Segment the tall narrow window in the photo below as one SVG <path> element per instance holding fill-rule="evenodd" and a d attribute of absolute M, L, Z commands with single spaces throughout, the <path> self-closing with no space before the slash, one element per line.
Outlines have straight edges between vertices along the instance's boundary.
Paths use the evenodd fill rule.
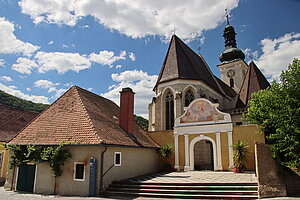
<path fill-rule="evenodd" d="M 186 91 L 184 99 L 185 104 L 184 104 L 186 108 L 195 98 L 194 97 L 194 96 L 193 92 L 191 90 L 187 90 L 187 93 Z"/>
<path fill-rule="evenodd" d="M 234 87 L 234 79 L 232 78 L 230 78 L 230 87 Z"/>
<path fill-rule="evenodd" d="M 173 129 L 174 123 L 174 97 L 172 93 L 170 92 L 172 91 L 168 91 L 165 98 L 165 106 L 166 110 L 165 108 L 166 113 L 165 111 L 166 121 L 166 130 L 170 130 Z"/>

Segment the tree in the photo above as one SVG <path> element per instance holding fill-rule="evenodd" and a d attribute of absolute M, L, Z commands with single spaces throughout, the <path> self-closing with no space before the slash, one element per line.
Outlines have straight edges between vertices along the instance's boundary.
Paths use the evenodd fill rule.
<path fill-rule="evenodd" d="M 300 169 L 300 59 L 294 59 L 292 64 L 289 65 L 287 70 L 286 70 L 281 73 L 279 82 L 273 81 L 270 87 L 253 94 L 248 111 L 245 115 L 246 119 L 251 123 L 260 124 L 262 130 L 266 135 L 267 143 L 271 145 L 271 149 L 273 156 L 279 159 L 284 166 Z"/>
<path fill-rule="evenodd" d="M 171 165 L 167 162 L 168 157 L 170 156 L 173 150 L 172 149 L 172 145 L 170 144 L 165 144 L 163 145 L 162 145 L 160 150 L 161 154 L 165 159 L 165 163 L 163 165 L 163 169 L 165 170 L 169 170 L 171 169 Z"/>
<path fill-rule="evenodd" d="M 143 129 L 146 131 L 148 130 L 148 120 L 140 116 L 134 115 L 134 119 L 137 125 L 138 125 Z"/>
<path fill-rule="evenodd" d="M 249 146 L 248 143 L 243 142 L 239 141 L 238 142 L 233 145 L 232 144 L 233 154 L 234 163 L 235 169 L 233 169 L 237 172 L 243 172 L 246 168 L 246 164 L 248 160 L 248 156 L 249 152 L 248 150 Z"/>

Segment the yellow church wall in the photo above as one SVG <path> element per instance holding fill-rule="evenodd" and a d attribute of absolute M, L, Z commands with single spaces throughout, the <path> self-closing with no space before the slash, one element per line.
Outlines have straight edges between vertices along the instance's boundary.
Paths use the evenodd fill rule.
<path fill-rule="evenodd" d="M 228 138 L 228 134 L 224 132 L 225 133 L 221 133 L 220 137 L 221 143 L 221 152 L 222 166 L 223 170 L 230 170 L 232 169 L 228 169 L 229 165 L 229 153 Z"/>
<path fill-rule="evenodd" d="M 174 167 L 175 161 L 174 145 L 174 141 L 173 132 L 172 130 L 167 130 L 169 131 L 149 131 L 147 132 L 150 137 L 157 143 L 161 146 L 165 144 L 171 144 L 172 146 L 172 150 L 173 150 L 167 161 L 172 167 Z M 160 164 L 162 168 L 163 163 L 165 163 L 165 160 L 161 155 L 160 160 Z"/>
<path fill-rule="evenodd" d="M 258 126 L 259 125 L 244 125 L 242 126 L 237 126 L 233 128 L 233 144 L 234 144 L 238 141 L 240 141 L 248 143 L 249 147 L 249 151 L 248 162 L 246 166 L 247 169 L 250 170 L 255 170 L 255 142 L 258 142 L 265 143 L 265 137 L 263 133 L 260 133 Z"/>
<path fill-rule="evenodd" d="M 9 152 L 7 149 L 6 151 L 3 145 L 6 144 L 1 142 L 0 143 L 0 151 L 2 155 L 0 169 L 0 177 L 4 177 L 5 179 L 6 175 L 7 169 L 8 168 Z"/>

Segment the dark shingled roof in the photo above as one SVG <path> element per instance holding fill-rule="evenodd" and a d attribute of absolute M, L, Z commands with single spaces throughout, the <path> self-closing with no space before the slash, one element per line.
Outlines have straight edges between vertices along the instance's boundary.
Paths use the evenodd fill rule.
<path fill-rule="evenodd" d="M 180 79 L 199 80 L 203 81 L 209 86 L 218 92 L 224 94 L 221 88 L 218 84 L 214 76 L 210 70 L 206 63 L 202 57 L 198 55 L 181 40 L 175 35 L 173 35 L 170 44 L 164 61 L 155 87 L 160 83 L 176 79 Z"/>
<path fill-rule="evenodd" d="M 127 134 L 119 125 L 119 107 L 112 101 L 85 90 L 76 86 L 73 86 L 55 102 L 43 112 L 31 123 L 13 139 L 10 142 L 10 144 L 25 144 L 48 145 L 57 145 L 64 141 L 69 142 L 75 142 L 81 145 L 99 145 L 103 144 L 110 145 L 116 145 L 138 147 L 155 148 L 159 147 L 147 134 L 145 131 L 135 124 L 135 128 L 133 136 Z"/>
<path fill-rule="evenodd" d="M 37 113 L 31 112 L 6 106 L 4 105 L 0 105 L 0 141 L 2 142 L 6 142 L 10 140 L 20 131 L 31 121 L 39 114 Z"/>
<path fill-rule="evenodd" d="M 248 105 L 248 103 L 251 98 L 252 93 L 257 92 L 260 90 L 265 89 L 270 85 L 266 78 L 265 77 L 252 60 L 249 65 L 249 67 L 246 73 L 246 76 L 242 85 L 241 89 L 239 93 L 239 99 L 237 103 L 237 107 L 249 106 Z"/>

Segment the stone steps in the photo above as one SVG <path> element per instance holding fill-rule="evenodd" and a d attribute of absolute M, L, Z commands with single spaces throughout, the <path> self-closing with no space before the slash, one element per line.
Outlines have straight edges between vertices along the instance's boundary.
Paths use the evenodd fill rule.
<path fill-rule="evenodd" d="M 258 189 L 257 183 L 181 183 L 153 182 L 137 182 L 123 181 L 121 182 L 116 182 L 110 185 L 108 189 L 105 191 L 105 195 L 110 196 L 128 196 L 141 197 L 164 198 L 192 199 L 257 199 L 258 197 L 257 189 Z"/>

